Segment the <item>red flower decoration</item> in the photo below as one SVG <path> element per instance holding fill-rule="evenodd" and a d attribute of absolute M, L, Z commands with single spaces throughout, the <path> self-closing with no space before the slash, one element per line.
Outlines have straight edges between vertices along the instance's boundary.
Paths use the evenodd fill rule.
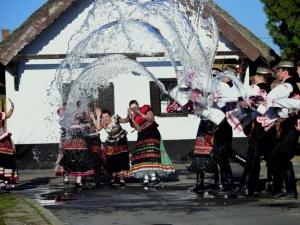
<path fill-rule="evenodd" d="M 237 71 L 238 73 L 242 73 L 242 68 L 238 68 Z"/>
<path fill-rule="evenodd" d="M 205 142 L 205 147 L 211 147 L 211 144 L 207 142 L 206 144 Z"/>
<path fill-rule="evenodd" d="M 206 135 L 205 134 L 204 139 L 210 141 L 211 140 L 211 136 L 210 135 Z"/>
<path fill-rule="evenodd" d="M 203 141 L 199 140 L 198 141 L 196 144 L 196 146 L 202 146 L 202 142 Z"/>

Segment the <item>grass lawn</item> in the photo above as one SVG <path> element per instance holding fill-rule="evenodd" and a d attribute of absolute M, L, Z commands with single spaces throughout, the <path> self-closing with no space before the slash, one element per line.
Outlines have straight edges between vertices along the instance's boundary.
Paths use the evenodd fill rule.
<path fill-rule="evenodd" d="M 0 225 L 5 225 L 5 220 L 9 220 L 11 224 L 12 223 L 16 222 L 16 223 L 36 225 L 43 223 L 44 224 L 50 224 L 50 222 L 49 222 L 35 205 L 30 202 L 26 200 L 22 197 L 18 195 L 9 192 L 1 191 L 0 192 Z"/>
<path fill-rule="evenodd" d="M 1 201 L 0 208 L 0 225 L 5 225 L 4 221 L 4 217 L 5 213 L 3 212 L 7 211 L 12 208 L 16 208 L 16 207 L 18 203 L 18 197 L 16 195 L 4 192 L 0 192 L 0 203 Z"/>

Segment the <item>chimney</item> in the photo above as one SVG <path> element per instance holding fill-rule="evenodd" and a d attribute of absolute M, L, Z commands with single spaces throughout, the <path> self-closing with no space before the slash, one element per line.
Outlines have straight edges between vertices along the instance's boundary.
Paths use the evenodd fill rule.
<path fill-rule="evenodd" d="M 1 32 L 2 30 L 2 40 L 4 40 L 10 33 L 10 31 L 6 29 L 2 29 Z"/>

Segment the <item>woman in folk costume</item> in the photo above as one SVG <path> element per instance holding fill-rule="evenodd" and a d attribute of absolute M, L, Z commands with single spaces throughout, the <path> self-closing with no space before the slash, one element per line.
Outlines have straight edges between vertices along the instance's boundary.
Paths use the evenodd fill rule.
<path fill-rule="evenodd" d="M 7 113 L 3 112 L 0 113 L 1 122 L 0 123 L 0 189 L 4 189 L 6 188 L 6 184 L 11 184 L 13 187 L 13 185 L 18 183 L 18 174 L 16 166 L 16 154 L 13 143 L 11 139 L 11 133 L 5 130 L 4 129 L 3 124 L 3 120 L 10 118 L 13 113 L 14 107 L 14 106 L 13 102 L 9 99 L 7 100 L 9 100 L 11 104 L 11 108 Z"/>
<path fill-rule="evenodd" d="M 85 177 L 95 175 L 95 171 L 93 170 L 93 166 L 91 162 L 93 162 L 93 157 L 92 152 L 88 149 L 86 141 L 86 134 L 90 128 L 90 124 L 85 121 L 85 112 L 81 117 L 76 113 L 73 115 L 75 118 L 70 128 L 66 130 L 66 138 L 62 140 L 63 156 L 61 162 L 63 166 L 65 171 L 64 182 L 68 185 L 68 176 L 72 176 L 76 177 L 75 188 L 82 188 L 82 177 Z M 80 107 L 81 103 L 77 101 L 77 106 Z"/>
<path fill-rule="evenodd" d="M 96 113 L 97 119 L 92 112 L 90 115 L 98 131 L 103 129 L 107 132 L 108 136 L 106 140 L 107 147 L 106 150 L 106 164 L 105 168 L 107 173 L 111 174 L 112 178 L 110 184 L 111 188 L 116 182 L 119 177 L 120 187 L 124 188 L 126 184 L 124 180 L 125 177 L 130 177 L 130 167 L 128 146 L 127 135 L 127 131 L 121 127 L 120 123 L 125 123 L 129 122 L 129 115 L 125 118 L 120 118 L 118 114 L 112 115 L 110 111 L 106 109 L 101 110 L 100 108 L 96 108 Z"/>
<path fill-rule="evenodd" d="M 217 127 L 215 123 L 202 116 L 198 127 L 195 144 L 195 147 L 190 157 L 191 159 L 191 166 L 187 167 L 188 171 L 197 173 L 196 184 L 193 190 L 195 192 L 203 191 L 205 187 L 204 184 L 204 177 L 205 173 L 214 173 L 214 177 L 216 188 L 219 180 L 218 170 L 218 166 L 216 161 L 213 157 L 212 153 L 213 139 L 213 133 Z M 212 76 L 214 77 L 219 74 L 221 70 L 217 68 L 212 68 Z"/>
<path fill-rule="evenodd" d="M 106 154 L 104 146 L 101 140 L 100 135 L 93 121 L 94 112 L 90 112 L 90 109 L 87 109 L 86 113 L 86 117 L 84 123 L 90 125 L 87 129 L 87 131 L 85 135 L 85 140 L 87 145 L 87 149 L 91 152 L 92 157 L 91 166 L 95 173 L 95 182 L 96 186 L 100 186 L 100 175 L 104 173 L 105 173 L 105 163 L 106 159 L 105 158 L 105 154 Z"/>
<path fill-rule="evenodd" d="M 155 121 L 153 112 L 149 105 L 144 105 L 141 108 L 136 100 L 129 101 L 130 110 L 132 111 L 131 121 L 131 126 L 135 128 L 138 132 L 137 142 L 136 147 L 132 156 L 132 163 L 131 174 L 136 178 L 143 178 L 143 185 L 146 186 L 151 182 L 155 184 L 159 182 L 156 175 L 162 175 L 175 172 L 173 165 L 164 148 L 160 133 L 158 129 L 157 130 L 158 125 Z"/>
<path fill-rule="evenodd" d="M 196 138 L 195 147 L 193 153 L 191 157 L 191 166 L 187 167 L 188 171 L 197 173 L 196 184 L 193 190 L 195 192 L 203 191 L 205 187 L 204 186 L 204 177 L 205 173 L 214 173 L 215 179 L 215 185 L 218 185 L 218 168 L 217 163 L 212 154 L 211 154 L 213 142 L 213 136 L 214 128 L 216 128 L 215 124 L 203 117 L 201 119 L 198 129 Z"/>

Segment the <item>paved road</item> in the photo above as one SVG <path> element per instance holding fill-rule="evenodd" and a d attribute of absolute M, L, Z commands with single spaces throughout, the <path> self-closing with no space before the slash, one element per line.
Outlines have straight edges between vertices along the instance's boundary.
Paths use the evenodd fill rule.
<path fill-rule="evenodd" d="M 73 186 L 65 187 L 60 179 L 54 179 L 51 170 L 33 170 L 20 171 L 21 182 L 13 191 L 36 201 L 49 210 L 65 224 L 79 225 L 84 224 L 111 225 L 133 225 L 137 224 L 142 225 L 178 225 L 209 224 L 214 225 L 241 224 L 245 225 L 262 224 L 284 224 L 288 221 L 288 225 L 299 224 L 300 218 L 300 200 L 284 201 L 274 200 L 264 192 L 260 193 L 257 197 L 238 199 L 227 198 L 227 193 L 223 193 L 219 195 L 211 195 L 207 193 L 201 194 L 196 194 L 191 191 L 194 183 L 195 175 L 186 171 L 183 165 L 177 165 L 177 169 L 180 174 L 180 181 L 162 183 L 155 188 L 157 189 L 144 190 L 139 183 L 128 183 L 125 189 L 116 188 L 112 189 L 105 184 L 101 187 L 97 189 L 92 184 L 88 185 L 82 190 L 75 190 Z M 233 168 L 234 173 L 237 178 L 241 175 L 242 169 L 240 166 L 235 164 Z M 298 179 L 300 164 L 294 165 Z M 212 179 L 208 176 L 206 180 L 208 188 L 210 192 L 209 185 Z M 265 172 L 262 166 L 262 180 L 263 180 Z"/>
<path fill-rule="evenodd" d="M 300 214 L 300 201 L 285 201 L 269 200 L 264 197 L 256 198 L 235 199 L 213 198 L 209 195 L 208 196 L 198 195 L 188 191 L 168 188 L 168 189 L 159 188 L 156 190 L 145 191 L 140 188 L 129 187 L 123 190 L 119 189 L 113 190 L 107 188 L 103 188 L 99 190 L 85 190 L 78 192 L 72 190 L 64 192 L 60 191 L 50 193 L 42 194 L 40 202 L 49 210 L 55 214 L 64 224 L 100 224 L 106 225 L 110 224 L 131 225 L 136 224 L 163 225 L 176 224 L 180 225 L 203 224 L 243 224 L 247 225 L 260 224 L 283 224 L 287 221 L 291 224 L 299 224 Z M 56 197 L 57 203 L 52 200 Z"/>

